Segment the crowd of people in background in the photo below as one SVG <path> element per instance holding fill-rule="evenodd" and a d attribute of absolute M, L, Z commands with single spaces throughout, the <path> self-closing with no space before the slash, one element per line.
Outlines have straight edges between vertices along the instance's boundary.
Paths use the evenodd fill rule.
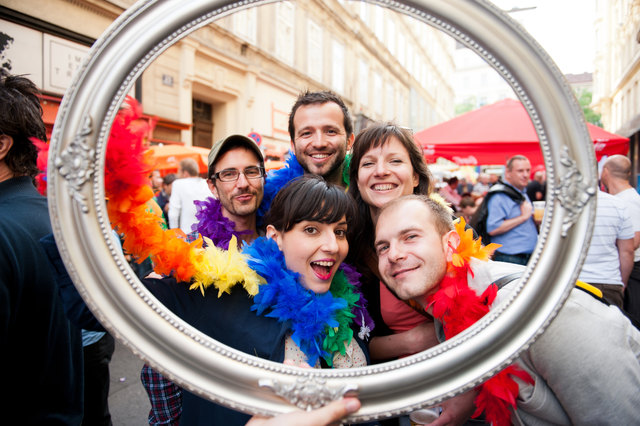
<path fill-rule="evenodd" d="M 544 169 L 533 170 L 527 157 L 516 155 L 506 161 L 503 175 L 483 172 L 474 177 L 451 176 L 441 182 L 434 178 L 410 130 L 389 122 L 374 123 L 355 135 L 351 116 L 340 96 L 325 91 L 300 93 L 289 115 L 291 151 L 285 168 L 265 173 L 263 153 L 253 140 L 243 135 L 230 135 L 212 144 L 206 174 L 201 174 L 194 160 L 181 160 L 176 175 L 153 171 L 148 180 L 155 193 L 147 207 L 187 241 L 206 236 L 208 243 L 226 250 L 233 241 L 251 257 L 250 265 L 266 280 L 252 300 L 241 288 L 220 296 L 214 288 L 195 292 L 171 275 L 160 276 L 149 269 L 138 273 L 149 290 L 182 319 L 224 344 L 266 359 L 314 368 L 349 368 L 400 358 L 435 346 L 480 319 L 461 324 L 432 306 L 451 296 L 450 285 L 473 294 L 469 312 L 487 312 L 507 297 L 535 248 L 542 217 L 534 214 L 534 202 L 546 201 Z M 104 372 L 113 351 L 113 340 L 80 303 L 67 304 L 68 300 L 79 300 L 55 248 L 45 200 L 33 187 L 37 150 L 29 138 L 46 139 L 36 87 L 26 78 L 3 76 L 0 86 L 0 248 L 1 329 L 2 358 L 14 387 L 8 405 L 31 399 L 34 383 L 46 397 L 28 411 L 9 411 L 9 424 L 43 424 L 56 419 L 63 424 L 111 424 L 104 392 Z M 627 157 L 615 156 L 603 163 L 594 234 L 578 284 L 550 329 L 509 368 L 520 380 L 498 372 L 514 401 L 513 410 L 486 411 L 476 425 L 505 420 L 527 424 L 633 424 L 640 416 L 640 333 L 632 322 L 640 309 L 640 196 L 629 184 L 631 165 Z M 269 420 L 244 415 L 188 392 L 145 365 L 140 377 L 151 402 L 148 424 L 260 424 Z M 481 386 L 443 402 L 437 424 L 462 424 L 493 395 L 490 386 Z M 300 424 L 302 415 L 329 423 L 358 410 L 358 401 L 349 397 L 323 410 L 272 419 L 273 424 Z M 452 267 L 452 259 L 470 229 L 483 238 L 482 244 L 499 243 L 491 261 L 484 259 L 482 250 L 472 253 L 478 261 Z M 286 314 L 272 300 L 316 309 L 317 315 Z M 452 299 L 447 313 L 466 318 L 457 299 Z M 89 370 L 82 368 L 83 342 L 80 330 L 85 329 L 84 358 Z M 308 336 L 310 323 L 319 331 Z M 94 352 L 98 362 L 88 364 Z M 391 419 L 397 425 L 409 419 Z M 324 318 L 329 310 L 337 316 Z"/>

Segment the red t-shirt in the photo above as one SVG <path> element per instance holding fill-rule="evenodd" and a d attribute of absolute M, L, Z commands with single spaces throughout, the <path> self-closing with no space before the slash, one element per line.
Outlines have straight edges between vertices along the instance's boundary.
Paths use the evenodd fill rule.
<path fill-rule="evenodd" d="M 384 283 L 380 282 L 380 293 L 381 315 L 386 325 L 395 333 L 407 331 L 428 320 L 426 317 L 416 311 L 403 301 L 398 299 L 387 287 Z"/>

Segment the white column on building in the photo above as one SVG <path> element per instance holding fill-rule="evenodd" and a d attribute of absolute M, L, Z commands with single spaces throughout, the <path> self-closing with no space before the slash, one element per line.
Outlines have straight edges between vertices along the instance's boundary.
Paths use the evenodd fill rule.
<path fill-rule="evenodd" d="M 179 87 L 178 101 L 179 121 L 183 123 L 192 123 L 193 119 L 192 114 L 193 84 L 195 73 L 195 53 L 199 44 L 188 38 L 180 41 L 180 50 Z M 188 145 L 192 145 L 193 141 L 193 134 L 191 128 L 181 131 L 181 140 Z"/>

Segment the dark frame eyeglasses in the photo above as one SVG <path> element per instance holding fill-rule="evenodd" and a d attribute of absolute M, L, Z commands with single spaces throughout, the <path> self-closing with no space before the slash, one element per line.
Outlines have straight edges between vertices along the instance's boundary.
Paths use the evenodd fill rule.
<path fill-rule="evenodd" d="M 228 169 L 224 169 L 211 175 L 210 179 L 214 180 L 216 179 L 222 182 L 228 182 L 237 181 L 241 173 L 244 175 L 246 179 L 257 179 L 265 176 L 265 168 L 261 166 L 250 166 L 241 171 L 234 168 Z"/>

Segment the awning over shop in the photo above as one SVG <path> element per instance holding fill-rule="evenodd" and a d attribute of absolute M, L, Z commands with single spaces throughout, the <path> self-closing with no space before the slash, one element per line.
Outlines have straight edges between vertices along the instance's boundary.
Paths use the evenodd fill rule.
<path fill-rule="evenodd" d="M 154 164 L 154 169 L 159 170 L 163 176 L 169 173 L 173 173 L 177 172 L 179 162 L 184 159 L 191 158 L 195 160 L 198 164 L 200 174 L 206 174 L 208 169 L 207 161 L 210 149 L 195 146 L 179 145 L 158 145 L 149 147 L 153 154 Z"/>

